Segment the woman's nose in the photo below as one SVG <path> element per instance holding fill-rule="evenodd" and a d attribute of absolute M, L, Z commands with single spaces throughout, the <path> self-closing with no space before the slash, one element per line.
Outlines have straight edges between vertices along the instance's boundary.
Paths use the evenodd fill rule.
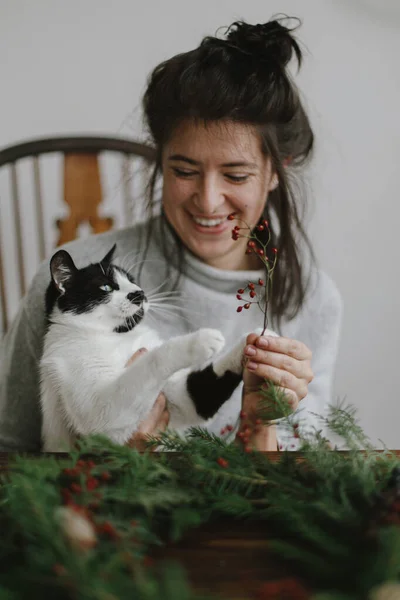
<path fill-rule="evenodd" d="M 217 183 L 210 180 L 205 180 L 200 187 L 195 195 L 194 202 L 199 211 L 204 214 L 213 214 L 217 212 L 220 207 L 224 204 L 224 196 L 221 189 L 219 189 Z"/>

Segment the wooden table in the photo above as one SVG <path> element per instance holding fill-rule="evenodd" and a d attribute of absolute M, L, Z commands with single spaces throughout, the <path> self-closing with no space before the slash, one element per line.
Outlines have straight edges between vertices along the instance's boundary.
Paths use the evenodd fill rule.
<path fill-rule="evenodd" d="M 225 520 L 215 524 L 207 524 L 190 532 L 178 543 L 155 549 L 152 554 L 154 560 L 169 559 L 179 561 L 186 569 L 190 582 L 197 591 L 220 595 L 231 600 L 255 599 L 263 583 L 291 575 L 286 567 L 268 556 L 268 532 L 264 523 L 249 523 L 230 520 Z M 0 472 L 7 470 L 10 455 L 0 453 Z M 278 460 L 280 452 L 267 452 L 268 457 L 273 461 Z M 400 451 L 394 451 L 400 457 Z"/>

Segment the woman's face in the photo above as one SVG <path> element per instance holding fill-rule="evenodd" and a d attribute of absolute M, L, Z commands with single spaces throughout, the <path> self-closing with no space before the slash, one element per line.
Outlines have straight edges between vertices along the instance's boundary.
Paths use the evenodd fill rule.
<path fill-rule="evenodd" d="M 163 150 L 162 159 L 163 183 L 163 206 L 167 219 L 188 249 L 205 263 L 221 269 L 238 270 L 259 267 L 256 256 L 245 254 L 247 239 L 232 240 L 231 231 L 236 224 L 241 225 L 239 221 L 227 221 L 227 216 L 233 212 L 252 228 L 257 224 L 262 214 L 269 191 L 278 184 L 271 171 L 270 160 L 261 152 L 261 141 L 255 129 L 251 126 L 229 121 L 212 122 L 206 125 L 191 121 L 185 121 L 176 128 Z"/>

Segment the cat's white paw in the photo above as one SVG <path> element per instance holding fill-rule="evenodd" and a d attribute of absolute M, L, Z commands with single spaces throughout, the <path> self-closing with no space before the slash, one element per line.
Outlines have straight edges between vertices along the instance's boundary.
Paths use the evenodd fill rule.
<path fill-rule="evenodd" d="M 221 351 L 225 344 L 225 340 L 223 335 L 219 330 L 204 328 L 198 331 L 194 334 L 191 346 L 192 361 L 195 363 L 202 363 L 214 357 L 217 353 Z"/>

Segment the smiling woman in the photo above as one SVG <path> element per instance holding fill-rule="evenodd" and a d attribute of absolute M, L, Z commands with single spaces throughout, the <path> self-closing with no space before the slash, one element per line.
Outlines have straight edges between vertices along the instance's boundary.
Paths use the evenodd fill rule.
<path fill-rule="evenodd" d="M 324 415 L 331 393 L 331 385 L 337 351 L 341 316 L 341 300 L 334 283 L 316 267 L 302 221 L 304 197 L 292 180 L 311 156 L 314 136 L 296 87 L 287 68 L 294 55 L 300 66 L 302 55 L 289 21 L 282 19 L 256 25 L 236 22 L 227 31 L 224 39 L 207 36 L 196 49 L 173 57 L 157 66 L 150 75 L 143 101 L 145 119 L 157 156 L 149 187 L 149 220 L 144 224 L 74 242 L 67 247 L 78 264 L 97 263 L 115 242 L 126 269 L 132 272 L 147 295 L 156 290 L 156 326 L 164 340 L 205 327 L 221 330 L 228 350 L 247 340 L 238 365 L 244 364 L 242 382 L 206 428 L 220 436 L 235 429 L 241 414 L 244 429 L 238 439 L 246 439 L 246 449 L 297 449 L 300 438 L 321 425 L 316 415 Z M 39 271 L 4 342 L 0 386 L 0 449 L 37 449 L 40 445 L 40 420 L 37 369 L 46 328 L 42 299 L 50 277 L 47 263 Z M 248 309 L 237 315 L 237 291 L 266 276 L 253 253 L 246 253 L 246 238 L 232 239 L 231 222 L 226 219 L 232 212 L 252 232 L 255 228 L 262 243 L 278 250 L 269 309 L 270 321 L 280 334 L 259 335 L 260 315 Z M 286 395 L 293 410 L 293 429 L 280 422 L 261 427 L 256 423 L 255 412 L 264 380 L 273 381 Z M 156 432 L 168 422 L 163 398 L 157 423 L 153 412 L 133 434 L 129 445 L 142 444 L 142 431 Z M 213 393 L 204 393 L 204 407 L 216 401 L 220 380 L 217 372 Z M 162 181 L 161 199 L 154 194 L 160 177 Z M 172 406 L 175 397 L 171 393 L 166 405 Z M 161 207 L 160 217 L 151 212 Z M 267 220 L 270 227 L 259 226 Z M 260 295 L 260 305 L 267 300 Z M 224 354 L 220 362 L 226 367 Z"/>

